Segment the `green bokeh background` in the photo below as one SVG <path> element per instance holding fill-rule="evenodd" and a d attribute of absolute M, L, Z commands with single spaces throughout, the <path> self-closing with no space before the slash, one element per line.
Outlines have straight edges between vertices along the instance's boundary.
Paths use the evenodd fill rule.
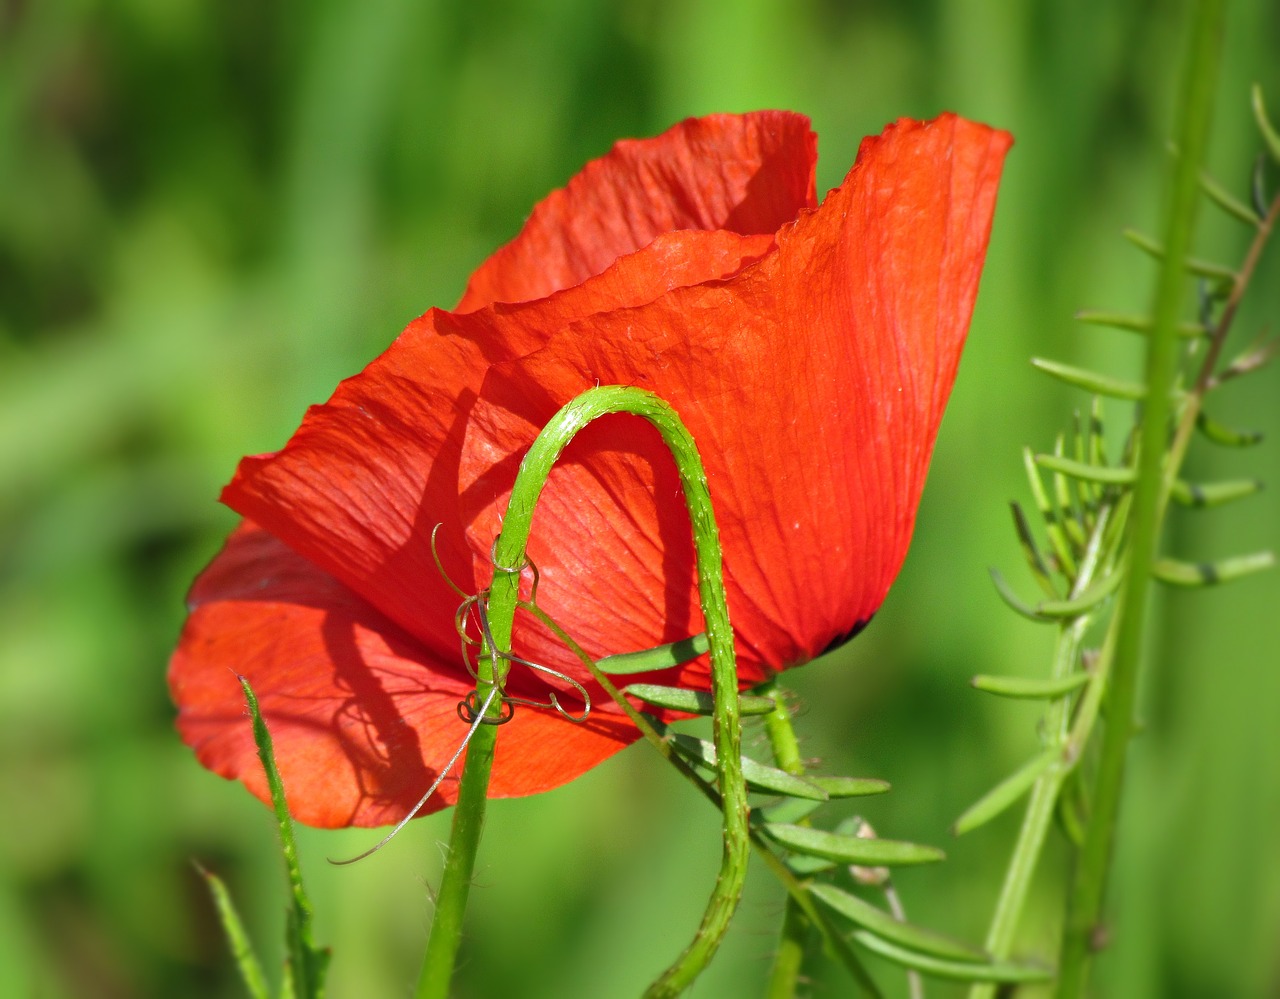
<path fill-rule="evenodd" d="M 1185 5 L 1084 0 L 1076 3 L 621 0 L 258 3 L 247 0 L 43 0 L 0 5 L 0 996 L 233 996 L 241 993 L 192 859 L 227 878 L 269 962 L 277 963 L 285 895 L 268 812 L 239 787 L 203 772 L 174 734 L 163 676 L 188 584 L 235 521 L 214 499 L 240 455 L 279 447 L 302 415 L 430 305 L 455 303 L 470 270 L 517 229 L 532 203 L 619 137 L 652 134 L 686 115 L 774 106 L 809 112 L 820 137 L 820 191 L 842 178 L 861 138 L 892 119 L 953 109 L 1016 134 L 973 328 L 905 570 L 872 628 L 840 653 L 794 674 L 805 751 L 832 770 L 891 779 L 895 793 L 861 806 L 882 834 L 946 845 L 949 862 L 897 878 L 908 909 L 919 921 L 980 938 L 1017 823 L 1012 814 L 957 842 L 945 830 L 961 809 L 1035 750 L 1036 710 L 971 692 L 973 672 L 1044 673 L 1053 637 L 1002 608 L 986 577 L 993 563 L 1024 584 L 1006 501 L 1025 497 L 1018 449 L 1046 448 L 1083 398 L 1031 372 L 1032 354 L 1134 375 L 1138 343 L 1070 321 L 1078 307 L 1144 308 L 1155 269 L 1118 236 L 1123 226 L 1157 227 Z M 1097 992 L 1110 996 L 1266 996 L 1280 991 L 1280 573 L 1214 591 L 1162 594 L 1151 635 L 1144 736 L 1135 746 L 1112 896 L 1115 947 L 1099 962 Z M 492 806 L 458 996 L 633 996 L 688 938 L 709 889 L 718 851 L 715 815 L 641 746 L 555 793 Z M 370 833 L 300 833 L 322 941 L 335 945 L 332 996 L 405 996 L 417 971 L 448 814 L 420 820 L 378 858 L 341 870 L 323 862 L 368 847 Z M 1214 172 L 1243 194 L 1259 143 L 1248 112 L 1248 85 L 1258 79 L 1280 109 L 1280 7 L 1260 1 L 1233 5 L 1211 156 Z M 766 872 L 754 867 L 739 921 L 694 996 L 755 996 L 769 961 L 783 900 Z M 1194 451 L 1194 477 L 1257 475 L 1280 483 L 1280 376 L 1274 369 L 1223 391 L 1215 415 L 1271 434 L 1255 452 Z M 1228 511 L 1175 517 L 1168 547 L 1192 559 L 1280 545 L 1277 500 L 1269 493 Z M 1027 925 L 1026 951 L 1045 954 L 1055 941 L 1063 852 L 1052 844 Z M 1277 253 L 1270 254 L 1239 325 L 1237 343 L 1280 320 Z M 1248 234 L 1206 211 L 1201 254 L 1237 262 Z M 813 994 L 847 995 L 848 979 L 817 960 Z"/>

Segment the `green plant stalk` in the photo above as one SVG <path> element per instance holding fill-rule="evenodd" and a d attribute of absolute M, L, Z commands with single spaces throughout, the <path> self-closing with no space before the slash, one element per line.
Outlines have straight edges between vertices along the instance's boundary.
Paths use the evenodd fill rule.
<path fill-rule="evenodd" d="M 1170 411 L 1169 394 L 1174 383 L 1178 354 L 1177 327 L 1184 294 L 1183 262 L 1191 248 L 1198 197 L 1198 179 L 1205 153 L 1218 70 L 1225 13 L 1224 0 L 1198 0 L 1190 33 L 1190 51 L 1181 93 L 1177 159 L 1169 210 L 1165 257 L 1161 264 L 1155 301 L 1153 330 L 1147 344 L 1146 375 L 1148 390 L 1143 413 L 1136 482 L 1129 526 L 1129 569 L 1119 608 L 1115 648 L 1108 686 L 1108 722 L 1104 729 L 1099 768 L 1085 840 L 1076 864 L 1064 928 L 1058 994 L 1066 998 L 1085 994 L 1091 953 L 1097 937 L 1113 847 L 1128 744 L 1132 734 L 1151 564 L 1156 552 Z"/>
<path fill-rule="evenodd" d="M 795 995 L 813 926 L 794 896 L 789 895 L 786 901 L 781 931 L 765 993 L 766 999 L 792 999 Z M 775 708 L 763 717 L 775 764 L 781 769 L 796 776 L 804 776 L 805 769 L 789 711 L 782 698 L 782 693 L 775 678 L 758 687 L 756 692 L 774 698 Z"/>
<path fill-rule="evenodd" d="M 415 995 L 419 999 L 447 999 L 453 969 L 461 942 L 464 916 L 487 805 L 487 792 L 496 742 L 497 727 L 482 723 L 476 730 L 468 746 L 452 821 L 450 838 L 426 951 Z M 482 703 L 489 690 L 480 691 L 482 686 L 491 688 L 492 684 L 477 683 L 477 691 Z"/>
<path fill-rule="evenodd" d="M 1064 760 L 1039 777 L 1034 784 L 984 944 L 985 949 L 997 960 L 1011 957 L 1022 912 L 1063 784 L 1072 769 Z M 1053 675 L 1057 677 L 1066 675 L 1075 669 L 1088 618 L 1082 617 L 1060 627 L 1055 652 Z M 1057 700 L 1045 714 L 1045 733 L 1056 742 L 1066 740 L 1061 733 L 1068 718 L 1070 698 L 1064 697 Z M 970 999 L 994 999 L 996 986 L 990 983 L 978 983 L 969 990 Z M 1101 682 L 1096 676 L 1091 683 Z"/>
<path fill-rule="evenodd" d="M 285 994 L 303 999 L 318 999 L 323 995 L 329 957 L 329 950 L 315 946 L 312 930 L 313 907 L 304 885 L 291 816 L 288 808 L 284 785 L 275 760 L 273 742 L 255 694 L 246 678 L 240 675 L 239 680 L 252 721 L 254 738 L 259 758 L 268 782 L 282 853 L 286 866 L 293 904 L 287 912 L 286 925 L 286 939 L 288 954 Z"/>
<path fill-rule="evenodd" d="M 488 596 L 489 625 L 494 647 L 487 650 L 489 666 L 477 685 L 477 696 L 482 703 L 495 683 L 501 689 L 508 665 L 500 656 L 510 650 L 514 614 L 519 600 L 520 575 L 537 500 L 554 463 L 574 436 L 594 418 L 623 411 L 644 418 L 657 429 L 671 452 L 679 472 L 693 531 L 701 603 L 712 663 L 713 737 L 717 751 L 724 837 L 721 866 L 713 892 L 693 942 L 644 994 L 652 999 L 676 996 L 700 973 L 717 950 L 742 892 L 750 843 L 746 786 L 741 773 L 740 723 L 734 642 L 723 589 L 721 550 L 704 469 L 691 436 L 671 407 L 650 392 L 630 387 L 606 386 L 586 391 L 562 408 L 539 434 L 522 461 L 494 552 L 495 572 Z M 434 920 L 417 992 L 419 999 L 446 999 L 461 938 L 462 921 L 483 821 L 496 735 L 495 726 L 481 725 L 469 746 Z"/>
<path fill-rule="evenodd" d="M 986 950 L 997 960 L 1011 958 L 1021 916 L 1062 787 L 1077 763 L 1079 754 L 1072 750 L 1069 735 L 1072 698 L 1062 696 L 1046 710 L 1044 725 L 1045 738 L 1063 749 L 1062 760 L 1039 777 L 1033 787 L 984 945 Z M 1098 574 L 1121 572 L 1121 568 L 1107 563 L 1106 541 L 1111 521 L 1110 511 L 1103 509 L 1094 525 L 1071 594 L 1075 596 L 1090 587 Z M 1051 675 L 1056 680 L 1076 671 L 1083 640 L 1093 616 L 1084 614 L 1060 626 Z M 1096 702 L 1096 692 L 1102 690 L 1106 682 L 1105 661 L 1101 660 L 1080 703 Z M 970 999 L 994 999 L 996 986 L 990 983 L 979 983 L 970 988 Z M 1083 711 L 1076 714 L 1091 727 L 1096 712 Z"/>

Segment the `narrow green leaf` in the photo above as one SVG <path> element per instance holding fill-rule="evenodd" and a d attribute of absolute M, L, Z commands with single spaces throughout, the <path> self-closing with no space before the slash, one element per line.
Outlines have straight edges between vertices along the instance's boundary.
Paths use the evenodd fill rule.
<path fill-rule="evenodd" d="M 1105 492 L 1105 487 L 1100 484 L 1075 480 L 1077 504 L 1081 512 L 1081 524 L 1087 534 L 1091 532 L 1096 519 L 1100 501 Z M 1087 428 L 1078 409 L 1073 412 L 1073 459 L 1083 464 L 1090 463 L 1094 441 L 1091 418 Z M 1098 397 L 1094 396 L 1092 400 L 1096 401 Z"/>
<path fill-rule="evenodd" d="M 1050 748 L 1034 758 L 999 784 L 963 813 L 953 824 L 952 831 L 957 837 L 988 822 L 1014 803 L 1031 788 L 1037 778 L 1062 758 L 1061 748 Z"/>
<path fill-rule="evenodd" d="M 633 684 L 624 688 L 623 692 L 655 706 L 693 714 L 709 716 L 714 713 L 714 700 L 711 692 L 691 690 L 684 688 L 646 684 Z M 739 694 L 740 713 L 744 716 L 768 714 L 775 707 L 772 698 L 746 694 Z"/>
<path fill-rule="evenodd" d="M 783 824 L 768 824 L 763 827 L 768 836 L 790 851 L 844 863 L 865 866 L 921 864 L 943 860 L 946 854 L 937 848 L 905 842 L 860 837 L 855 835 L 842 835 L 797 825 Z"/>
<path fill-rule="evenodd" d="M 837 861 L 827 858 L 798 854 L 794 854 L 785 861 L 787 867 L 799 877 L 806 877 L 832 870 L 839 866 Z"/>
<path fill-rule="evenodd" d="M 1091 464 L 1099 466 L 1104 466 L 1108 464 L 1105 453 L 1105 429 L 1103 419 L 1103 401 L 1101 397 L 1095 395 L 1091 402 L 1089 422 L 1089 437 L 1086 460 Z"/>
<path fill-rule="evenodd" d="M 252 720 L 254 739 L 270 791 L 282 852 L 286 866 L 293 904 L 287 913 L 286 930 L 289 959 L 289 973 L 296 995 L 301 999 L 315 999 L 323 995 L 330 954 L 329 949 L 315 946 L 311 924 L 313 908 L 304 886 L 292 823 L 286 800 L 284 786 L 275 761 L 272 739 L 261 713 L 258 701 L 247 679 L 240 675 L 240 682 Z"/>
<path fill-rule="evenodd" d="M 887 782 L 879 779 L 808 775 L 807 779 L 824 790 L 830 798 L 835 799 L 875 795 L 888 792 L 892 786 Z"/>
<path fill-rule="evenodd" d="M 1144 384 L 1117 379 L 1084 369 L 1043 358 L 1032 358 L 1031 363 L 1037 369 L 1066 383 L 1086 390 L 1097 395 L 1135 401 L 1145 399 L 1148 390 Z"/>
<path fill-rule="evenodd" d="M 646 672 L 674 667 L 694 659 L 709 650 L 708 636 L 703 632 L 686 639 L 644 650 L 607 656 L 597 662 L 597 667 L 603 672 L 609 674 L 628 674 Z"/>
<path fill-rule="evenodd" d="M 1090 680 L 1090 674 L 1080 671 L 1061 678 L 1025 678 L 990 675 L 975 675 L 970 682 L 977 689 L 1006 697 L 1018 699 L 1055 699 L 1066 695 L 1085 685 Z"/>
<path fill-rule="evenodd" d="M 1052 619 L 1039 615 L 1033 607 L 1020 599 L 1000 572 L 992 567 L 989 571 L 998 594 L 1005 603 L 1016 613 L 1031 620 L 1043 623 L 1049 623 Z"/>
<path fill-rule="evenodd" d="M 1085 810 L 1079 773 L 1076 769 L 1067 779 L 1058 796 L 1055 810 L 1060 826 L 1070 842 L 1078 849 L 1083 845 L 1086 835 L 1085 831 L 1086 825 L 1084 817 Z"/>
<path fill-rule="evenodd" d="M 1259 84 L 1255 84 L 1252 89 L 1252 106 L 1258 127 L 1270 155 L 1276 162 L 1280 163 L 1280 135 L 1272 123 L 1266 111 L 1262 89 Z"/>
<path fill-rule="evenodd" d="M 1034 621 L 1045 623 L 1078 617 L 1088 612 L 1112 595 L 1122 582 L 1122 573 L 1112 572 L 1076 597 L 1064 600 L 1048 600 L 1029 605 L 1020 599 L 998 570 L 991 568 L 990 572 L 998 593 L 1008 606 L 1017 613 Z"/>
<path fill-rule="evenodd" d="M 777 802 L 760 809 L 752 809 L 751 820 L 757 825 L 772 823 L 797 824 L 807 818 L 823 805 L 822 800 L 793 798 L 783 798 Z"/>
<path fill-rule="evenodd" d="M 1158 559 L 1151 565 L 1152 577 L 1166 584 L 1185 587 L 1209 586 L 1232 581 L 1275 566 L 1275 555 L 1268 550 L 1255 553 L 1225 559 L 1211 563 L 1193 563 L 1170 559 Z"/>
<path fill-rule="evenodd" d="M 1202 171 L 1200 175 L 1200 184 L 1202 189 L 1212 202 L 1228 214 L 1253 227 L 1258 227 L 1262 219 L 1251 207 L 1238 199 L 1206 172 Z"/>
<path fill-rule="evenodd" d="M 809 887 L 810 894 L 836 913 L 883 939 L 935 957 L 960 961 L 980 963 L 989 960 L 990 955 L 979 949 L 945 935 L 899 920 L 889 913 L 853 894 L 826 884 L 814 884 Z"/>
<path fill-rule="evenodd" d="M 1115 313 L 1098 310 L 1084 310 L 1076 313 L 1075 317 L 1078 321 L 1091 325 L 1102 326 L 1145 335 L 1151 334 L 1152 321 L 1149 316 L 1135 314 Z M 1184 322 L 1178 324 L 1175 328 L 1178 336 L 1190 339 L 1207 337 L 1212 332 L 1200 323 Z"/>
<path fill-rule="evenodd" d="M 1011 502 L 1011 506 L 1017 535 L 1024 554 L 1033 576 L 1049 597 L 1057 599 L 1058 594 L 1047 564 L 1038 546 L 1022 508 L 1017 502 Z"/>
<path fill-rule="evenodd" d="M 1135 469 L 1128 466 L 1097 466 L 1078 462 L 1051 454 L 1036 454 L 1034 460 L 1039 466 L 1060 473 L 1089 481 L 1112 485 L 1131 485 L 1136 479 Z"/>
<path fill-rule="evenodd" d="M 828 794 L 812 781 L 760 763 L 747 757 L 742 757 L 742 771 L 747 785 L 754 790 L 800 798 L 822 801 L 828 800 Z M 672 746 L 689 759 L 712 769 L 717 767 L 717 757 L 714 745 L 704 740 L 681 734 L 672 734 L 670 738 Z"/>
<path fill-rule="evenodd" d="M 1223 288 L 1229 288 L 1235 285 L 1238 276 L 1232 268 L 1195 258 L 1187 258 L 1183 263 L 1184 267 L 1189 273 L 1210 279 Z M 1158 241 L 1133 230 L 1126 230 L 1123 234 L 1131 243 L 1158 260 L 1162 260 L 1165 253 L 1163 245 Z"/>
<path fill-rule="evenodd" d="M 942 979 L 969 982 L 986 982 L 1020 984 L 1050 981 L 1054 977 L 1052 971 L 1046 968 L 1003 961 L 980 963 L 945 960 L 928 956 L 886 941 L 866 930 L 859 930 L 852 935 L 855 941 L 874 953 L 902 966 Z"/>
<path fill-rule="evenodd" d="M 1232 447 L 1247 447 L 1256 445 L 1264 439 L 1264 435 L 1257 431 L 1241 431 L 1226 426 L 1211 419 L 1201 410 L 1198 414 L 1196 422 L 1197 428 L 1210 440 L 1221 445 Z"/>
<path fill-rule="evenodd" d="M 211 872 L 196 863 L 197 871 L 207 884 L 221 924 L 226 935 L 232 954 L 251 999 L 268 999 L 270 994 L 262 968 L 256 956 L 249 938 L 224 882 Z"/>
<path fill-rule="evenodd" d="M 1030 448 L 1023 448 L 1024 467 L 1036 506 L 1045 522 L 1046 532 L 1058 563 L 1059 568 L 1069 579 L 1074 579 L 1077 572 L 1077 565 L 1066 536 L 1058 522 L 1057 514 L 1048 496 L 1033 454 Z"/>
<path fill-rule="evenodd" d="M 1190 483 L 1183 480 L 1176 480 L 1171 490 L 1170 497 L 1181 505 L 1191 507 L 1211 507 L 1220 505 L 1255 494 L 1263 488 L 1263 483 L 1258 480 L 1234 480 L 1209 483 Z"/>
<path fill-rule="evenodd" d="M 1067 477 L 1060 472 L 1055 472 L 1053 477 L 1055 497 L 1060 520 L 1074 551 L 1079 555 L 1083 552 L 1087 542 L 1084 529 L 1081 523 L 1082 513 L 1076 509 Z M 1065 442 L 1063 434 L 1059 434 L 1055 442 L 1054 456 L 1060 458 L 1065 458 Z M 1075 459 L 1075 464 L 1083 464 L 1081 460 Z"/>
<path fill-rule="evenodd" d="M 1063 619 L 1075 618 L 1091 610 L 1112 595 L 1119 587 L 1123 579 L 1123 574 L 1117 571 L 1113 571 L 1089 587 L 1077 597 L 1063 600 L 1043 601 L 1035 605 L 1032 609 L 1037 616 L 1042 618 Z"/>

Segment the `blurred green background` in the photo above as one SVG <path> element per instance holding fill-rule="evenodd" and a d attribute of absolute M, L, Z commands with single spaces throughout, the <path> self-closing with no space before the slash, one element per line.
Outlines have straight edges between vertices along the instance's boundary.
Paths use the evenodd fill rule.
<path fill-rule="evenodd" d="M 268 812 L 239 787 L 205 773 L 175 736 L 163 676 L 189 584 L 235 520 L 214 499 L 240 455 L 280 447 L 303 413 L 430 305 L 453 305 L 471 269 L 518 229 L 531 204 L 619 137 L 653 134 L 686 115 L 774 106 L 810 113 L 820 137 L 820 191 L 844 176 L 860 138 L 892 119 L 953 109 L 1015 133 L 977 314 L 905 570 L 874 626 L 839 654 L 794 674 L 805 751 L 837 771 L 891 779 L 895 792 L 861 807 L 882 834 L 945 845 L 950 861 L 897 878 L 909 912 L 922 922 L 981 938 L 1017 822 L 1013 814 L 957 842 L 945 830 L 963 808 L 1035 749 L 1037 710 L 971 692 L 973 672 L 1044 673 L 1053 637 L 1002 608 L 986 577 L 993 564 L 1024 584 L 1006 501 L 1025 497 L 1019 447 L 1045 448 L 1083 399 L 1029 369 L 1032 354 L 1133 375 L 1139 344 L 1071 322 L 1078 307 L 1144 308 L 1155 270 L 1118 236 L 1123 226 L 1157 227 L 1185 9 L 1183 3 L 765 0 L 346 2 L 11 0 L 0 7 L 0 996 L 234 996 L 241 993 L 193 859 L 227 878 L 270 964 L 277 963 L 285 895 Z M 1163 594 L 1151 638 L 1144 736 L 1135 747 L 1112 897 L 1115 947 L 1099 963 L 1097 993 L 1112 996 L 1264 996 L 1280 991 L 1280 573 L 1209 592 Z M 492 807 L 458 996 L 632 996 L 673 954 L 696 923 L 718 856 L 715 815 L 641 746 L 558 792 Z M 406 996 L 422 950 L 448 814 L 418 821 L 381 856 L 344 870 L 323 862 L 370 846 L 371 833 L 301 833 L 322 941 L 335 945 L 331 995 Z M 1211 162 L 1216 174 L 1243 195 L 1259 143 L 1248 112 L 1248 85 L 1258 79 L 1280 109 L 1280 6 L 1256 1 L 1232 8 Z M 770 958 L 783 901 L 767 872 L 754 868 L 740 919 L 695 997 L 755 996 Z M 1273 370 L 1223 391 L 1215 416 L 1271 433 L 1253 452 L 1193 451 L 1192 475 L 1280 477 L 1280 372 Z M 1280 546 L 1276 498 L 1266 494 L 1228 512 L 1175 517 L 1169 547 L 1188 558 Z M 1027 926 L 1026 951 L 1043 954 L 1055 943 L 1062 851 L 1052 844 Z M 1274 248 L 1239 324 L 1237 343 L 1280 320 Z M 1238 262 L 1248 234 L 1206 210 L 1201 255 Z M 815 996 L 846 995 L 848 979 L 819 960 L 812 966 Z"/>

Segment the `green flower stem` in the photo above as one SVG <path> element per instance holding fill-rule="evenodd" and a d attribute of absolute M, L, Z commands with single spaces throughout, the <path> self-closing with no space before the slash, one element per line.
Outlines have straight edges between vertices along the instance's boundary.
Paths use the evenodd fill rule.
<path fill-rule="evenodd" d="M 812 929 L 812 925 L 796 898 L 789 895 L 785 907 L 781 932 L 765 994 L 768 999 L 791 999 L 795 995 Z M 776 765 L 781 769 L 796 776 L 804 776 L 805 768 L 789 710 L 783 699 L 783 693 L 774 678 L 757 688 L 755 692 L 774 699 L 775 708 L 764 717 L 765 726 Z"/>
<path fill-rule="evenodd" d="M 716 886 L 694 939 L 674 963 L 645 992 L 652 999 L 677 995 L 700 973 L 717 950 L 740 897 L 746 872 L 749 841 L 747 791 L 741 772 L 740 724 L 735 652 L 722 581 L 722 556 L 705 474 L 692 438 L 672 408 L 648 391 L 610 385 L 585 392 L 561 409 L 539 434 L 521 464 L 494 553 L 495 571 L 487 602 L 492 647 L 476 688 L 481 704 L 495 684 L 501 688 L 508 668 L 500 654 L 509 652 L 514 614 L 519 600 L 520 573 L 537 500 L 554 463 L 577 432 L 599 416 L 626 411 L 646 419 L 658 430 L 677 463 L 694 537 L 700 596 L 712 662 L 713 736 L 717 751 L 724 845 Z M 462 919 L 483 820 L 497 729 L 481 725 L 468 750 L 437 907 L 417 996 L 445 999 L 461 937 Z"/>
<path fill-rule="evenodd" d="M 1098 774 L 1085 841 L 1077 861 L 1068 906 L 1060 963 L 1059 996 L 1072 997 L 1084 994 L 1093 944 L 1097 938 L 1111 857 L 1128 744 L 1133 731 L 1137 683 L 1151 565 L 1156 551 L 1170 413 L 1169 395 L 1174 383 L 1178 354 L 1177 325 L 1184 295 L 1183 262 L 1190 252 L 1198 197 L 1198 178 L 1206 148 L 1219 62 L 1225 9 L 1224 0 L 1198 0 L 1191 30 L 1191 47 L 1183 85 L 1177 143 L 1179 150 L 1171 196 L 1165 256 L 1160 269 L 1146 363 L 1147 397 L 1144 404 L 1138 462 L 1139 476 L 1130 513 L 1130 566 L 1120 602 L 1113 662 L 1108 680 L 1108 722 L 1104 730 Z"/>
<path fill-rule="evenodd" d="M 487 792 L 497 736 L 497 726 L 480 724 L 468 746 L 451 828 L 451 834 L 431 929 L 415 996 L 419 999 L 447 999 L 452 973 L 462 936 L 463 921 L 487 804 Z M 492 685 L 477 684 L 478 694 L 481 687 Z M 488 697 L 487 689 L 480 697 Z"/>

